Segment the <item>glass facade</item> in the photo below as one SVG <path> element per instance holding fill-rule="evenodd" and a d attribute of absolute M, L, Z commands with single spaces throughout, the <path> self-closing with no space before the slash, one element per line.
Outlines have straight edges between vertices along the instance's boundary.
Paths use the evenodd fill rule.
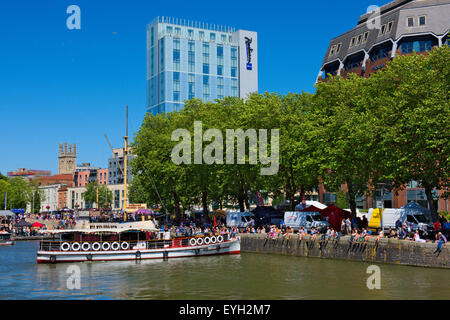
<path fill-rule="evenodd" d="M 222 99 L 227 96 L 239 96 L 239 49 L 237 41 L 233 35 L 234 29 L 225 27 L 192 22 L 183 22 L 183 19 L 171 19 L 159 17 L 147 26 L 147 111 L 155 115 L 159 113 L 182 110 L 185 100 L 196 98 L 206 101 L 213 101 L 217 99 Z"/>

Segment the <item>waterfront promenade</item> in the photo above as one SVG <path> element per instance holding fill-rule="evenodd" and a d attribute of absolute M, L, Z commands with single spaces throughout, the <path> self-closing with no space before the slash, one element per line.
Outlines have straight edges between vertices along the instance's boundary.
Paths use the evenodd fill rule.
<path fill-rule="evenodd" d="M 245 234 L 240 234 L 241 240 L 241 252 L 247 252 L 268 253 L 284 255 L 288 255 L 309 257 L 358 261 L 376 263 L 383 263 L 440 268 L 450 268 L 450 263 L 449 250 L 448 246 L 444 246 L 439 254 L 435 253 L 437 244 L 432 242 L 422 243 L 405 240 L 400 240 L 393 238 L 382 238 L 377 241 L 374 239 L 369 239 L 365 242 L 350 242 L 350 236 L 344 236 L 339 239 L 323 240 L 319 237 L 314 239 L 308 235 L 304 235 L 301 240 L 297 234 L 288 237 L 279 237 L 273 240 L 265 234 L 255 234 L 247 233 Z"/>

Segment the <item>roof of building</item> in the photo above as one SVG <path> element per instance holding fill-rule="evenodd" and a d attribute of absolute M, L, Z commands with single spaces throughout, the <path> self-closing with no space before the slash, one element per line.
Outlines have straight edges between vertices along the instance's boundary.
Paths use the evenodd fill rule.
<path fill-rule="evenodd" d="M 335 62 L 343 62 L 349 56 L 360 52 L 363 54 L 370 51 L 373 47 L 387 43 L 392 43 L 405 35 L 420 33 L 432 33 L 438 35 L 448 32 L 450 24 L 440 21 L 433 21 L 425 27 L 422 26 L 418 32 L 416 27 L 408 31 L 406 27 L 406 22 L 400 20 L 401 15 L 404 10 L 424 8 L 423 13 L 428 14 L 441 15 L 442 18 L 433 20 L 441 20 L 450 21 L 447 19 L 450 12 L 450 0 L 395 0 L 381 7 L 380 26 L 387 25 L 392 21 L 392 29 L 388 32 L 380 35 L 380 29 L 374 28 L 369 23 L 365 23 L 372 13 L 365 14 L 361 16 L 356 26 L 348 31 L 331 40 L 324 59 L 322 66 Z M 358 38 L 361 34 L 363 40 L 366 33 L 369 35 L 366 40 L 350 47 L 351 42 L 354 37 Z M 332 55 L 331 52 L 333 47 L 340 45 L 340 50 Z M 446 6 L 437 8 L 437 6 L 442 6 Z"/>

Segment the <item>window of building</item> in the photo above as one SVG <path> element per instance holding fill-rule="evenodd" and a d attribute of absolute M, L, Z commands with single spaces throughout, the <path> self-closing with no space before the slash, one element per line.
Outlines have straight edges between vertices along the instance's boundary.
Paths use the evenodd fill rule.
<path fill-rule="evenodd" d="M 237 59 L 237 47 L 233 46 L 231 49 L 231 58 L 233 59 Z"/>
<path fill-rule="evenodd" d="M 217 57 L 223 57 L 223 47 L 222 45 L 218 45 L 217 48 Z"/>
<path fill-rule="evenodd" d="M 171 26 L 167 26 L 166 29 L 166 31 L 168 35 L 172 35 L 172 30 L 173 30 Z"/>
<path fill-rule="evenodd" d="M 204 31 L 199 31 L 199 36 L 200 40 L 203 40 L 204 38 L 204 34 L 205 36 Z"/>
<path fill-rule="evenodd" d="M 188 72 L 195 72 L 195 42 L 193 41 L 189 41 L 188 44 Z"/>
<path fill-rule="evenodd" d="M 217 67 L 217 75 L 223 75 L 223 66 L 218 64 Z"/>
<path fill-rule="evenodd" d="M 323 194 L 323 203 L 328 206 L 334 203 L 336 203 L 337 199 L 336 194 L 334 193 L 326 192 L 324 193 Z"/>
<path fill-rule="evenodd" d="M 368 39 L 369 33 L 370 32 L 365 32 L 364 35 L 363 39 L 364 43 L 366 43 Z"/>
<path fill-rule="evenodd" d="M 209 64 L 205 64 L 204 62 L 203 67 L 203 73 L 205 74 L 209 74 Z"/>
<path fill-rule="evenodd" d="M 209 100 L 209 76 L 203 76 L 203 98 L 205 101 Z"/>
<path fill-rule="evenodd" d="M 391 51 L 392 47 L 392 45 L 390 44 L 379 47 L 377 47 L 372 50 L 370 54 L 370 59 L 372 62 L 380 59 L 385 58 L 389 56 L 389 51 Z"/>
<path fill-rule="evenodd" d="M 222 42 L 226 42 L 226 35 L 222 34 L 221 36 L 221 40 Z"/>
<path fill-rule="evenodd" d="M 188 29 L 188 36 L 191 40 L 194 36 L 194 30 L 190 29 Z"/>
<path fill-rule="evenodd" d="M 163 102 L 164 100 L 164 72 L 161 72 L 160 77 L 160 102 Z"/>
<path fill-rule="evenodd" d="M 409 27 L 413 27 L 414 25 L 414 17 L 408 17 L 407 20 L 407 26 Z"/>
<path fill-rule="evenodd" d="M 330 50 L 330 52 L 329 56 L 335 55 L 334 54 L 336 49 L 336 45 L 333 45 Z"/>
<path fill-rule="evenodd" d="M 386 30 L 386 24 L 384 24 L 383 26 L 382 24 L 379 35 L 381 36 L 381 35 L 385 34 Z"/>
<path fill-rule="evenodd" d="M 231 79 L 231 95 L 235 97 L 239 96 L 238 95 L 238 88 L 237 79 Z"/>
<path fill-rule="evenodd" d="M 337 53 L 339 53 L 341 49 L 342 45 L 342 43 L 340 43 L 337 45 L 336 52 Z"/>
<path fill-rule="evenodd" d="M 350 47 L 349 45 L 350 48 L 354 46 L 355 45 L 356 37 L 353 37 L 350 42 Z"/>
<path fill-rule="evenodd" d="M 426 25 L 426 16 L 419 16 L 419 26 L 423 26 Z"/>
<path fill-rule="evenodd" d="M 214 33 L 210 33 L 210 41 L 213 41 L 213 43 L 216 39 L 216 34 Z"/>
<path fill-rule="evenodd" d="M 173 100 L 176 101 L 180 101 L 180 73 L 178 72 L 174 72 L 173 75 Z"/>
<path fill-rule="evenodd" d="M 229 41 L 231 44 L 232 40 L 232 36 L 229 36 Z"/>
<path fill-rule="evenodd" d="M 362 39 L 363 35 L 362 34 L 358 35 L 357 40 L 356 46 L 357 45 L 358 45 L 362 43 Z"/>
<path fill-rule="evenodd" d="M 423 52 L 432 50 L 433 45 L 433 41 L 429 39 L 427 40 L 407 40 L 402 42 L 401 46 L 401 50 L 402 54 L 406 54 L 414 52 L 412 51 L 419 52 Z"/>
<path fill-rule="evenodd" d="M 392 21 L 388 23 L 387 26 L 386 33 L 388 33 L 392 31 L 393 23 L 393 21 Z"/>
<path fill-rule="evenodd" d="M 217 80 L 217 98 L 219 99 L 223 99 L 224 95 L 224 79 L 222 77 L 218 77 Z"/>
<path fill-rule="evenodd" d="M 188 74 L 188 93 L 189 99 L 190 99 L 194 98 L 195 94 L 195 75 L 193 74 Z"/>
<path fill-rule="evenodd" d="M 176 29 L 175 27 L 175 34 L 179 36 L 181 35 L 181 28 L 177 27 Z"/>
<path fill-rule="evenodd" d="M 180 39 L 174 39 L 173 42 L 173 68 L 175 71 L 179 71 L 180 69 Z"/>

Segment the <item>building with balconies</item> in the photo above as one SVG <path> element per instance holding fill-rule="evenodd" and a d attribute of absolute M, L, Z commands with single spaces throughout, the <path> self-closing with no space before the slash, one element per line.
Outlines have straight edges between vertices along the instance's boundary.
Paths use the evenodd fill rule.
<path fill-rule="evenodd" d="M 374 11 L 361 15 L 356 27 L 331 40 L 316 81 L 325 81 L 331 75 L 347 76 L 350 72 L 366 77 L 384 67 L 387 62 L 399 55 L 405 55 L 414 53 L 423 54 L 437 46 L 448 45 L 450 25 L 450 0 L 395 0 L 379 8 L 379 12 Z"/>

